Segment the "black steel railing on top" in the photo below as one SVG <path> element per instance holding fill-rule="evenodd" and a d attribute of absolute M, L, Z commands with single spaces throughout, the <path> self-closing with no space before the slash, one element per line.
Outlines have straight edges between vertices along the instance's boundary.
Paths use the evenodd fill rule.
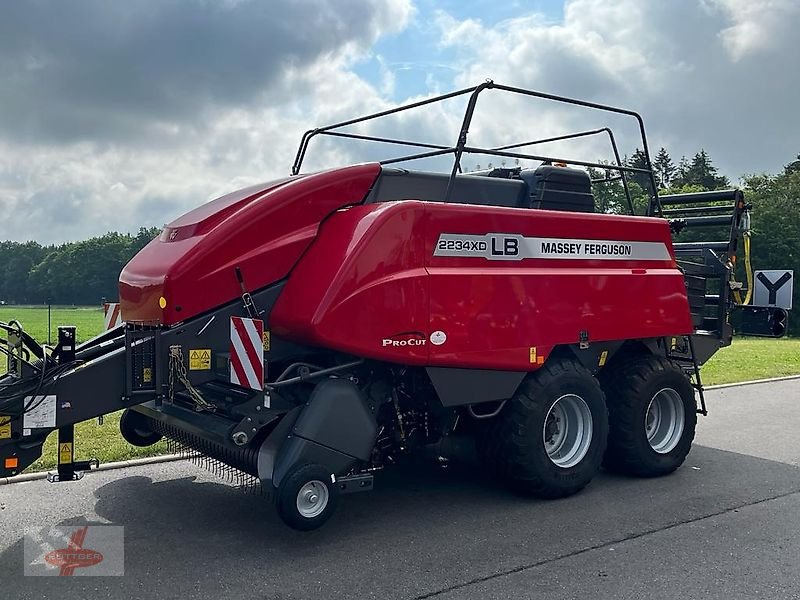
<path fill-rule="evenodd" d="M 662 215 L 643 121 L 640 115 L 633 111 L 596 103 L 520 88 L 497 84 L 490 80 L 479 85 L 307 131 L 302 136 L 292 169 L 291 175 L 299 174 L 311 140 L 319 135 L 406 146 L 427 150 L 380 161 L 381 164 L 391 164 L 452 154 L 454 158 L 445 200 L 450 199 L 457 174 L 461 172 L 461 161 L 464 154 L 477 154 L 566 164 L 618 172 L 618 176 L 594 181 L 595 184 L 621 180 L 628 207 L 633 215 L 633 205 L 626 174 L 644 174 L 650 182 L 648 215 Z M 479 95 L 483 92 L 491 89 L 628 116 L 636 119 L 639 128 L 646 169 L 623 165 L 613 132 L 608 127 L 492 148 L 483 148 L 466 144 Z M 466 95 L 470 95 L 457 141 L 453 146 L 432 144 L 394 138 L 365 135 L 339 131 L 345 127 Z M 538 144 L 603 134 L 608 135 L 615 159 L 615 164 L 592 162 L 514 151 Z"/>

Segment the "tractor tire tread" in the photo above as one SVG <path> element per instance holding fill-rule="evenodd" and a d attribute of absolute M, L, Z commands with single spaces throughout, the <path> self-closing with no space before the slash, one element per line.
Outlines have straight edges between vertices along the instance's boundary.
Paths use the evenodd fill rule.
<path fill-rule="evenodd" d="M 487 466 L 497 475 L 508 482 L 514 491 L 547 499 L 554 499 L 575 494 L 588 484 L 590 479 L 577 478 L 573 484 L 554 486 L 543 477 L 533 457 L 541 440 L 538 436 L 531 436 L 526 428 L 526 422 L 537 403 L 536 397 L 542 397 L 549 386 L 569 375 L 579 376 L 594 386 L 602 398 L 603 392 L 597 380 L 578 361 L 552 361 L 545 364 L 521 383 L 515 396 L 509 400 L 500 415 L 489 422 L 482 435 L 478 436 L 478 451 Z"/>
<path fill-rule="evenodd" d="M 653 477 L 665 475 L 677 469 L 687 456 L 694 438 L 696 425 L 696 414 L 686 419 L 684 427 L 688 429 L 686 436 L 673 453 L 674 464 L 667 467 L 655 467 L 643 461 L 639 451 L 638 435 L 641 425 L 637 418 L 639 405 L 649 382 L 655 376 L 666 371 L 674 371 L 684 376 L 680 365 L 665 357 L 652 355 L 632 358 L 601 372 L 600 381 L 606 394 L 609 417 L 609 432 L 608 443 L 603 466 L 610 471 L 641 477 Z"/>

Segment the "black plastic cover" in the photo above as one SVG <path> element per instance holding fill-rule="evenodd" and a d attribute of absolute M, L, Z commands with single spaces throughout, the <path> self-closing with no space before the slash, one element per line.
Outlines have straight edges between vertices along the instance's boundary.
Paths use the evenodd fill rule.
<path fill-rule="evenodd" d="M 527 183 L 531 194 L 531 208 L 580 212 L 594 212 L 594 200 L 591 189 L 591 180 L 588 173 L 579 169 L 543 165 L 534 170 L 524 170 L 520 172 L 520 178 Z"/>
<path fill-rule="evenodd" d="M 450 176 L 446 174 L 411 171 L 394 168 L 383 168 L 382 173 L 366 201 L 367 203 L 406 200 L 414 200 L 444 202 Z M 529 190 L 526 184 L 518 179 L 507 179 L 494 176 L 458 175 L 455 180 L 454 187 L 449 201 L 455 203 L 520 208 L 528 208 L 530 204 Z"/>
<path fill-rule="evenodd" d="M 779 338 L 785 336 L 788 330 L 788 321 L 789 317 L 788 313 L 785 309 L 778 307 L 754 306 L 741 306 L 741 319 L 739 329 L 739 334 L 753 336 Z"/>
<path fill-rule="evenodd" d="M 298 466 L 309 464 L 320 465 L 336 476 L 346 473 L 357 460 L 353 457 L 309 440 L 295 436 L 289 436 L 281 446 L 271 478 L 272 486 L 277 488 L 288 473 Z M 262 476 L 262 482 L 269 481 Z"/>
<path fill-rule="evenodd" d="M 505 400 L 511 398 L 527 373 L 521 372 L 435 367 L 426 367 L 427 372 L 443 406 L 447 407 L 465 405 L 492 401 Z"/>
<path fill-rule="evenodd" d="M 301 412 L 293 429 L 294 435 L 361 460 L 369 460 L 377 434 L 377 424 L 360 391 L 353 383 L 345 379 L 328 379 L 318 384 L 312 393 L 308 402 Z"/>

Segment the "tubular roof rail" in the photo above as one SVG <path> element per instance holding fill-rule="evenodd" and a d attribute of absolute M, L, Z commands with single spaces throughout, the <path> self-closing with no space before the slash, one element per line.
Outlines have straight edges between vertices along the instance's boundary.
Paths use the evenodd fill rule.
<path fill-rule="evenodd" d="M 292 176 L 299 174 L 311 141 L 316 136 L 327 136 L 419 148 L 427 151 L 408 154 L 382 160 L 380 164 L 391 164 L 451 154 L 454 158 L 445 198 L 449 201 L 454 185 L 456 175 L 461 172 L 461 160 L 464 154 L 479 154 L 575 165 L 617 172 L 619 176 L 595 181 L 600 184 L 621 180 L 629 209 L 633 215 L 633 205 L 626 174 L 642 174 L 647 176 L 650 184 L 648 214 L 662 214 L 642 116 L 634 111 L 597 103 L 494 83 L 491 79 L 478 85 L 367 115 L 306 131 L 303 135 L 291 171 Z M 641 137 L 645 169 L 623 165 L 613 131 L 607 127 L 491 148 L 472 146 L 467 144 L 468 133 L 475 111 L 479 95 L 486 90 L 494 90 L 552 101 L 627 116 L 636 120 Z M 401 139 L 344 132 L 339 130 L 346 127 L 466 95 L 469 96 L 458 138 L 453 146 L 433 144 Z M 583 161 L 515 151 L 533 145 L 607 133 L 615 159 L 615 164 Z"/>

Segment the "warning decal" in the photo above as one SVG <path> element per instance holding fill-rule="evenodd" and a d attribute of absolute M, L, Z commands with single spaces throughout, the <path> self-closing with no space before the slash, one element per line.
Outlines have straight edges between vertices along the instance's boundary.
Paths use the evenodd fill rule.
<path fill-rule="evenodd" d="M 211 349 L 194 349 L 189 351 L 189 370 L 209 370 L 211 367 Z"/>
<path fill-rule="evenodd" d="M 59 464 L 64 464 L 71 463 L 73 455 L 72 450 L 72 443 L 59 443 L 59 451 L 58 460 Z"/>
<path fill-rule="evenodd" d="M 120 307 L 120 303 L 105 303 L 103 306 L 104 310 L 105 326 L 105 330 L 110 330 L 123 324 Z"/>
<path fill-rule="evenodd" d="M 237 317 L 231 317 L 230 332 L 230 379 L 232 383 L 254 390 L 264 390 L 264 376 L 263 337 L 264 329 L 262 320 Z"/>
<path fill-rule="evenodd" d="M 266 330 L 262 333 L 263 350 L 266 352 L 270 351 L 271 347 L 271 338 L 270 331 Z"/>
<path fill-rule="evenodd" d="M 11 416 L 0 416 L 0 439 L 11 439 Z"/>
<path fill-rule="evenodd" d="M 48 395 L 46 396 L 37 396 L 34 398 L 30 396 L 25 397 L 24 402 L 24 407 L 30 407 L 25 413 L 23 417 L 23 429 L 27 430 L 39 428 L 56 428 L 56 395 Z M 23 431 L 23 435 L 30 435 L 30 432 Z"/>

